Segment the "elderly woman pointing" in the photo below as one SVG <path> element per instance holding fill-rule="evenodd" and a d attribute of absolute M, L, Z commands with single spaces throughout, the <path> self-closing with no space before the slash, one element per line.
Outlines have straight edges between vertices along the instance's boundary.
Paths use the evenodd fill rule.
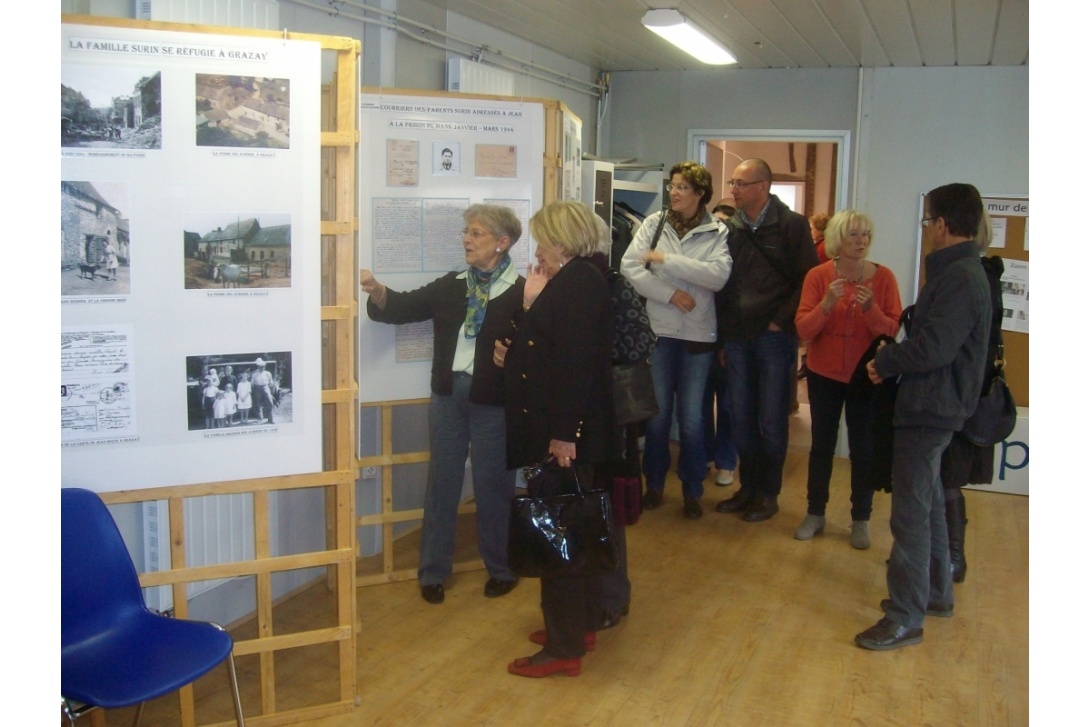
<path fill-rule="evenodd" d="M 521 236 L 521 224 L 511 208 L 475 203 L 464 212 L 465 227 L 462 239 L 468 271 L 450 273 L 412 292 L 396 292 L 379 283 L 368 269 L 360 272 L 361 288 L 368 294 L 367 315 L 376 322 L 399 324 L 433 320 L 434 337 L 429 418 L 431 456 L 425 500 L 418 576 L 423 600 L 436 605 L 444 600 L 444 581 L 451 576 L 457 513 L 467 455 L 471 461 L 477 512 L 478 548 L 489 574 L 483 595 L 490 597 L 506 595 L 518 582 L 506 563 L 509 504 L 515 489 L 515 471 L 506 467 L 506 437 L 502 370 L 492 362 L 494 341 L 508 331 L 513 314 L 522 307 L 524 280 L 511 263 L 509 251 Z"/>

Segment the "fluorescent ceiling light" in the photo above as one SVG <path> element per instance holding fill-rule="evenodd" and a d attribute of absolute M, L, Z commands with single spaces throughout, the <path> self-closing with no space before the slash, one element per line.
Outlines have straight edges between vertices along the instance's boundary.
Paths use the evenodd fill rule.
<path fill-rule="evenodd" d="M 689 21 L 675 9 L 653 9 L 646 12 L 641 21 L 644 26 L 707 65 L 723 65 L 735 63 L 737 59 L 717 41 Z"/>

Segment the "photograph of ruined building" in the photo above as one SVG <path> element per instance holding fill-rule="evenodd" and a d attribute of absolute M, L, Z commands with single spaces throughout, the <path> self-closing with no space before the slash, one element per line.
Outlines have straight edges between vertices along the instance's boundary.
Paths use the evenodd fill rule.
<path fill-rule="evenodd" d="M 61 147 L 132 149 L 160 149 L 162 144 L 161 103 L 161 72 L 153 71 L 95 66 L 63 65 L 62 69 L 61 90 Z"/>

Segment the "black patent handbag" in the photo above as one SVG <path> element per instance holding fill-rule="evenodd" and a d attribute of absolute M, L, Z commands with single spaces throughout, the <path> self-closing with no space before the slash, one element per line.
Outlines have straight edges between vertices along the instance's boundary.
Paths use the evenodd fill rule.
<path fill-rule="evenodd" d="M 574 467 L 561 467 L 552 456 L 540 463 L 523 469 L 528 495 L 512 498 L 508 539 L 508 565 L 515 575 L 521 577 L 551 577 L 579 575 L 589 570 L 614 570 L 618 563 L 618 553 L 610 493 L 605 489 L 588 490 L 583 487 Z"/>

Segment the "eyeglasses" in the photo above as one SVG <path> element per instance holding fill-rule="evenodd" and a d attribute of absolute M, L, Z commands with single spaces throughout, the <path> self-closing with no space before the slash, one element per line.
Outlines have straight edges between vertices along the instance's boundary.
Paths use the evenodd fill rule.
<path fill-rule="evenodd" d="M 666 184 L 666 191 L 675 191 L 684 192 L 689 191 L 693 189 L 693 187 L 689 185 L 685 185 L 681 184 L 677 185 L 671 184 Z"/>
<path fill-rule="evenodd" d="M 920 223 L 922 227 L 926 227 L 937 218 L 935 217 L 926 217 L 921 219 Z"/>
<path fill-rule="evenodd" d="M 732 188 L 743 189 L 749 186 L 760 183 L 767 180 L 746 181 L 742 180 L 729 180 L 725 185 Z"/>
<path fill-rule="evenodd" d="M 468 236 L 475 240 L 476 240 L 491 234 L 489 231 L 482 230 L 470 229 L 467 228 L 462 230 L 463 236 Z"/>

